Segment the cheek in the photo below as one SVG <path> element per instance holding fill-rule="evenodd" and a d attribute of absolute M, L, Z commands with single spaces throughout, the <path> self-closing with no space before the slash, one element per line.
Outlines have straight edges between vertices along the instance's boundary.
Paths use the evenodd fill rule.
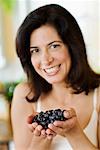
<path fill-rule="evenodd" d="M 39 66 L 39 62 L 35 59 L 31 58 L 31 62 L 35 70 L 37 70 L 37 69 Z"/>
<path fill-rule="evenodd" d="M 71 58 L 69 53 L 67 52 L 63 53 L 63 54 L 59 56 L 59 60 L 60 59 L 62 63 L 66 64 L 67 69 L 70 70 L 71 66 Z"/>
<path fill-rule="evenodd" d="M 59 56 L 59 60 L 63 61 L 62 62 L 66 61 L 70 61 L 70 55 L 69 54 L 65 52 L 66 53 L 61 53 Z"/>

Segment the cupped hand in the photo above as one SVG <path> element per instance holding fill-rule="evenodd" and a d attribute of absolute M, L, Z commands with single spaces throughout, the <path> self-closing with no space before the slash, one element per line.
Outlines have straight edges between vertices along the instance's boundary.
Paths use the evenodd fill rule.
<path fill-rule="evenodd" d="M 70 108 L 64 111 L 64 117 L 67 119 L 64 121 L 56 121 L 52 124 L 49 124 L 48 128 L 49 126 L 49 130 L 50 129 L 55 132 L 55 133 L 60 135 L 66 137 L 69 131 L 73 129 L 78 123 L 76 113 L 74 109 L 72 108 Z"/>
<path fill-rule="evenodd" d="M 36 113 L 33 115 L 28 116 L 27 121 L 28 128 L 29 128 L 33 135 L 38 136 L 42 138 L 46 138 L 50 140 L 55 136 L 56 136 L 56 134 L 53 130 L 49 129 L 49 128 L 45 130 L 46 129 L 42 129 L 44 128 L 36 122 L 32 123 L 33 117 L 38 113 Z"/>

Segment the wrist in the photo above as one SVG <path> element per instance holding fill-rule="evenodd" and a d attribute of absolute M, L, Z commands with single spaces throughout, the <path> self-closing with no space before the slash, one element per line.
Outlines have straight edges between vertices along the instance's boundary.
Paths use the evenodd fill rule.
<path fill-rule="evenodd" d="M 83 149 L 88 150 L 96 150 L 96 149 L 93 145 L 89 140 L 83 131 L 83 130 L 80 126 L 79 124 L 77 125 L 71 130 L 69 132 L 66 137 L 71 145 L 73 146 L 71 147 L 75 150 L 85 150 Z"/>

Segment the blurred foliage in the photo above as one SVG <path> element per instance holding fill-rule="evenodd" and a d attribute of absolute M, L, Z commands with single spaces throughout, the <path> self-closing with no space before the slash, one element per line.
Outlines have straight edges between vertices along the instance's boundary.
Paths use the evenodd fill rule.
<path fill-rule="evenodd" d="M 19 84 L 21 82 L 17 81 L 15 82 L 9 82 L 3 83 L 3 91 L 2 92 L 3 94 L 10 103 L 12 100 L 14 90 L 18 83 Z"/>
<path fill-rule="evenodd" d="M 0 7 L 1 7 L 7 12 L 11 12 L 13 9 L 16 2 L 16 0 L 0 0 Z"/>

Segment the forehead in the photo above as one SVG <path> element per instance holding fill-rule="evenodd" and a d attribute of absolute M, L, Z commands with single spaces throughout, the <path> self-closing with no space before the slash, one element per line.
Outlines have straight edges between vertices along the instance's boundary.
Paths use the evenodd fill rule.
<path fill-rule="evenodd" d="M 47 42 L 47 45 L 49 41 L 50 42 L 57 40 L 61 40 L 60 35 L 59 37 L 57 30 L 52 26 L 48 25 L 44 25 L 42 26 L 37 29 L 33 31 L 30 37 L 30 45 L 36 44 L 35 45 L 41 44 L 39 43 L 46 44 Z"/>

